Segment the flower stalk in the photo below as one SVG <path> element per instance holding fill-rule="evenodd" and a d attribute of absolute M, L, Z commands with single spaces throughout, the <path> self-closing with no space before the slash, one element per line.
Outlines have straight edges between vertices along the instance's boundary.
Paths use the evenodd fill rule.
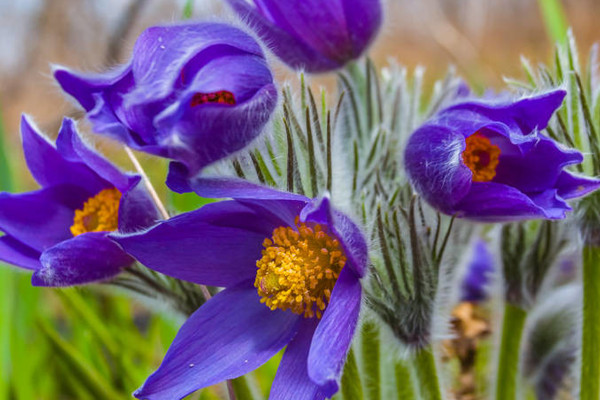
<path fill-rule="evenodd" d="M 583 250 L 583 320 L 582 343 L 580 395 L 580 400 L 597 400 L 600 396 L 600 249 L 593 246 L 586 246 Z"/>
<path fill-rule="evenodd" d="M 420 398 L 424 400 L 439 400 L 443 399 L 440 388 L 440 386 L 435 359 L 432 347 L 419 349 L 413 360 L 414 365 L 421 396 Z"/>
<path fill-rule="evenodd" d="M 522 334 L 527 314 L 526 311 L 507 302 L 504 312 L 502 334 L 498 364 L 496 384 L 496 400 L 515 400 L 517 392 L 517 375 L 519 368 L 519 353 Z"/>

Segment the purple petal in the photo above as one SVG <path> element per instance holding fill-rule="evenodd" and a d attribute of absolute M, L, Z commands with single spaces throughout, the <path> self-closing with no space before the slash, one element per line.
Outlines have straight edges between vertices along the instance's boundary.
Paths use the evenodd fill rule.
<path fill-rule="evenodd" d="M 95 132 L 103 133 L 132 147 L 136 145 L 135 141 L 130 135 L 128 129 L 123 125 L 124 115 L 118 115 L 121 108 L 123 94 L 129 91 L 134 82 L 130 64 L 126 64 L 100 74 L 85 74 L 73 72 L 67 68 L 60 66 L 53 66 L 53 75 L 63 90 L 74 98 L 88 112 L 87 117 L 92 123 Z"/>
<path fill-rule="evenodd" d="M 347 27 L 351 27 L 349 30 L 350 39 L 353 45 L 353 54 L 357 57 L 365 50 L 372 41 L 376 35 L 382 22 L 382 6 L 380 1 L 366 0 L 344 0 L 343 3 Z"/>
<path fill-rule="evenodd" d="M 319 385 L 324 386 L 335 387 L 334 391 L 326 394 L 331 395 L 337 390 L 337 381 L 341 375 L 345 359 L 353 337 L 358 319 L 360 308 L 362 291 L 360 281 L 351 269 L 344 268 L 340 274 L 332 293 L 330 302 L 314 334 L 308 358 L 308 373 L 311 379 Z"/>
<path fill-rule="evenodd" d="M 180 399 L 198 389 L 240 376 L 260 366 L 286 345 L 296 332 L 301 317 L 291 312 L 273 311 L 259 302 L 259 295 L 249 282 L 237 287 L 225 289 L 206 303 L 187 320 L 178 333 L 158 370 L 147 379 L 142 388 L 133 395 L 139 399 L 154 400 L 169 400 Z"/>
<path fill-rule="evenodd" d="M 154 203 L 150 197 L 142 181 L 141 177 L 136 175 L 128 178 L 128 186 L 124 188 L 119 206 L 118 223 L 118 231 L 124 233 L 129 233 L 138 231 L 150 227 L 162 218 L 161 217 Z"/>
<path fill-rule="evenodd" d="M 265 232 L 258 233 L 254 231 L 263 224 L 254 212 L 234 202 L 226 202 L 207 205 L 196 211 L 182 214 L 160 223 L 144 233 L 123 236 L 111 235 L 125 250 L 147 267 L 170 276 L 192 282 L 214 286 L 231 286 L 256 277 L 256 261 L 261 258 L 262 244 L 266 237 L 270 237 L 274 227 L 264 228 Z M 258 225 L 251 230 L 245 229 L 246 221 L 257 221 Z M 224 226 L 219 224 L 217 213 L 223 213 L 220 221 Z"/>
<path fill-rule="evenodd" d="M 457 216 L 485 222 L 499 222 L 541 218 L 556 218 L 556 211 L 565 212 L 568 208 L 560 210 L 550 209 L 546 209 L 539 205 L 526 195 L 518 190 L 509 186 L 492 182 L 474 182 L 469 192 L 454 208 Z M 541 197 L 539 200 L 547 206 L 547 202 Z"/>
<path fill-rule="evenodd" d="M 288 345 L 279 366 L 270 391 L 269 400 L 286 400 L 290 399 L 299 400 L 318 400 L 325 399 L 326 395 L 321 388 L 310 379 L 308 375 L 308 370 L 307 361 L 311 342 L 314 332 L 319 320 L 314 318 L 303 320 L 295 337 Z"/>
<path fill-rule="evenodd" d="M 491 276 L 494 270 L 494 259 L 489 250 L 486 242 L 480 239 L 474 244 L 472 257 L 467 267 L 467 270 L 462 283 L 462 296 L 461 301 L 469 301 L 476 302 L 485 300 L 487 297 L 487 292 Z"/>
<path fill-rule="evenodd" d="M 507 154 L 501 153 L 495 176 L 493 182 L 505 184 L 516 188 L 526 193 L 543 191 L 554 186 L 563 168 L 569 165 L 581 163 L 583 159 L 582 153 L 574 149 L 567 149 L 552 140 L 540 135 L 536 144 L 523 154 Z"/>
<path fill-rule="evenodd" d="M 95 173 L 82 163 L 67 159 L 44 137 L 31 121 L 28 116 L 23 115 L 21 121 L 21 131 L 26 162 L 33 176 L 42 187 L 47 187 L 52 185 L 69 184 L 84 187 L 91 194 L 98 192 L 107 186 L 105 182 L 101 179 Z M 61 135 L 74 130 L 73 121 L 69 119 L 64 119 L 60 131 Z"/>
<path fill-rule="evenodd" d="M 165 98 L 172 93 L 174 84 L 180 77 L 181 72 L 185 65 L 201 52 L 206 50 L 213 46 L 220 46 L 237 49 L 242 52 L 263 56 L 262 50 L 252 37 L 241 30 L 230 25 L 219 23 L 190 23 L 186 24 L 152 27 L 144 31 L 137 40 L 133 52 L 133 63 L 132 68 L 136 84 L 135 90 L 128 95 L 130 104 L 138 104 Z"/>
<path fill-rule="evenodd" d="M 412 183 L 416 190 L 431 204 L 438 209 L 448 211 L 455 204 L 466 195 L 470 188 L 472 173 L 463 163 L 461 154 L 466 147 L 464 136 L 444 127 L 426 124 L 415 132 L 410 138 L 405 149 L 405 167 Z"/>
<path fill-rule="evenodd" d="M 7 263 L 23 268 L 33 270 L 38 270 L 41 266 L 39 261 L 40 253 L 9 236 L 2 236 L 0 239 L 0 260 Z"/>
<path fill-rule="evenodd" d="M 308 198 L 304 196 L 288 192 L 279 191 L 279 190 L 256 184 L 242 179 L 221 177 L 197 177 L 189 180 L 189 187 L 185 192 L 193 191 L 200 196 L 210 198 L 223 198 L 246 199 L 266 200 L 270 199 L 275 200 L 295 200 L 308 202 Z"/>
<path fill-rule="evenodd" d="M 32 285 L 37 286 L 70 286 L 109 279 L 117 275 L 121 269 L 132 264 L 134 260 L 129 256 L 115 243 L 106 237 L 106 232 L 92 232 L 79 235 L 71 239 L 62 242 L 43 252 L 40 258 L 43 267 L 36 271 L 32 278 Z"/>
<path fill-rule="evenodd" d="M 507 102 L 503 101 L 496 103 L 489 101 L 478 100 L 461 102 L 444 110 L 442 113 L 451 113 L 463 111 L 469 112 L 480 116 L 473 121 L 481 120 L 481 118 L 486 118 L 492 121 L 504 123 L 514 131 L 521 135 L 527 135 L 534 131 L 544 129 L 547 125 L 554 112 L 560 107 L 566 94 L 565 90 L 556 90 L 523 99 L 516 102 Z M 475 128 L 469 132 L 464 132 L 465 135 L 469 135 L 475 132 L 481 128 Z"/>
<path fill-rule="evenodd" d="M 352 220 L 342 213 L 332 208 L 330 202 L 329 197 L 326 196 L 319 199 L 314 199 L 304 208 L 300 214 L 300 219 L 304 222 L 309 221 L 321 224 L 326 225 L 337 238 L 340 242 L 348 259 L 348 266 L 360 277 L 365 276 L 367 270 L 368 256 L 368 248 L 364 236 L 360 230 Z"/>
<path fill-rule="evenodd" d="M 42 189 L 34 192 L 19 194 L 0 193 L 0 230 L 38 251 L 42 251 L 62 241 L 72 237 L 70 230 L 74 217 L 74 210 L 80 208 L 88 198 L 87 191 L 75 186 L 61 185 Z"/>
<path fill-rule="evenodd" d="M 99 177 L 105 182 L 102 187 L 93 192 L 96 193 L 110 185 L 117 188 L 121 192 L 125 191 L 130 185 L 130 176 L 122 172 L 109 161 L 102 156 L 85 145 L 78 134 L 73 120 L 65 118 L 57 139 L 57 147 L 58 151 L 63 157 L 71 162 L 87 166 L 89 170 L 93 172 L 95 176 Z"/>
<path fill-rule="evenodd" d="M 565 199 L 570 199 L 580 197 L 592 192 L 600 188 L 600 180 L 595 178 L 590 178 L 574 174 L 563 170 L 559 175 L 555 186 L 559 196 Z"/>
<path fill-rule="evenodd" d="M 227 0 L 228 3 L 240 16 L 269 46 L 277 56 L 293 68 L 298 69 L 304 69 L 314 72 L 327 71 L 337 69 L 343 66 L 338 62 L 330 59 L 312 48 L 300 38 L 277 26 L 254 7 L 244 0 Z"/>

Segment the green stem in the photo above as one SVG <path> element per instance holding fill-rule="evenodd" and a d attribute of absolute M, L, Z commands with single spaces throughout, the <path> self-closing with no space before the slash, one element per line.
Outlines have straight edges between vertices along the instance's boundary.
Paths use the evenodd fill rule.
<path fill-rule="evenodd" d="M 580 390 L 580 400 L 596 400 L 600 398 L 600 249 L 588 246 L 583 249 L 583 322 L 582 345 L 582 356 Z"/>
<path fill-rule="evenodd" d="M 410 368 L 404 360 L 398 360 L 394 366 L 395 370 L 395 376 L 397 399 L 400 400 L 412 400 L 416 399 L 414 389 L 414 385 L 412 380 Z"/>
<path fill-rule="evenodd" d="M 425 400 L 441 400 L 442 398 L 436 366 L 434 354 L 431 348 L 425 348 L 418 351 L 414 360 L 415 371 L 419 384 L 419 388 L 421 396 L 420 399 Z"/>
<path fill-rule="evenodd" d="M 503 325 L 496 384 L 496 400 L 515 400 L 517 391 L 517 374 L 519 367 L 519 362 L 520 344 L 527 313 L 522 309 L 507 303 L 504 312 Z"/>
<path fill-rule="evenodd" d="M 378 327 L 374 323 L 368 322 L 364 324 L 362 334 L 362 359 L 364 378 L 364 388 L 366 396 L 369 400 L 381 400 L 381 389 L 380 384 L 381 380 L 380 359 L 380 340 Z"/>

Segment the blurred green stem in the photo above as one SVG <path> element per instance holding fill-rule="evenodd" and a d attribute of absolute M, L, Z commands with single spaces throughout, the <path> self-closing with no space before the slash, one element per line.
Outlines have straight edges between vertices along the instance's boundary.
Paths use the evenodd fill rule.
<path fill-rule="evenodd" d="M 435 358 L 433 353 L 433 349 L 431 347 L 425 348 L 418 351 L 414 360 L 415 371 L 419 384 L 419 388 L 421 396 L 420 399 L 425 400 L 441 400 L 442 398 L 436 366 Z"/>
<path fill-rule="evenodd" d="M 600 397 L 600 249 L 592 246 L 586 246 L 583 250 L 583 317 L 582 350 L 580 392 L 580 400 L 598 400 Z"/>
<path fill-rule="evenodd" d="M 496 387 L 496 400 L 515 400 L 517 392 L 517 374 L 519 367 L 519 358 L 521 338 L 527 314 L 525 310 L 508 303 L 505 306 L 503 322 L 502 334 L 497 372 Z"/>

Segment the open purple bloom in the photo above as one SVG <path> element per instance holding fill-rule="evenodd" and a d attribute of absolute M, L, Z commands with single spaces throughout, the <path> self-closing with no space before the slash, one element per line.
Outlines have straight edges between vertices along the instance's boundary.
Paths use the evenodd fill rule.
<path fill-rule="evenodd" d="M 473 247 L 473 252 L 468 264 L 466 272 L 462 282 L 461 291 L 461 301 L 479 302 L 485 300 L 488 296 L 488 287 L 490 283 L 491 276 L 494 270 L 494 260 L 493 256 L 489 250 L 486 241 L 479 239 Z"/>
<path fill-rule="evenodd" d="M 239 29 L 223 23 L 194 23 L 188 24 L 152 27 L 143 32 L 136 42 L 131 60 L 117 69 L 98 74 L 79 74 L 62 67 L 55 67 L 54 75 L 63 90 L 75 98 L 86 111 L 95 131 L 113 138 L 132 148 L 175 160 L 171 165 L 171 176 L 182 178 L 196 174 L 204 167 L 243 148 L 260 134 L 277 103 L 277 91 L 261 48 L 253 38 Z"/>
<path fill-rule="evenodd" d="M 198 389 L 240 376 L 258 367 L 287 345 L 271 390 L 270 399 L 323 399 L 338 391 L 337 383 L 357 322 L 361 300 L 361 285 L 359 279 L 366 274 L 367 245 L 359 229 L 347 216 L 331 208 L 328 197 L 312 200 L 302 196 L 278 191 L 245 182 L 221 179 L 208 181 L 201 191 L 205 197 L 229 197 L 234 199 L 207 205 L 196 211 L 183 214 L 162 222 L 144 233 L 112 236 L 125 250 L 151 269 L 187 281 L 225 288 L 196 311 L 181 328 L 159 368 L 134 395 L 141 399 L 180 399 Z"/>
<path fill-rule="evenodd" d="M 579 176 L 565 170 L 567 166 L 583 162 L 583 156 L 578 150 L 566 148 L 540 132 L 548 123 L 555 110 L 559 108 L 566 93 L 562 90 L 555 90 L 541 95 L 525 98 L 515 102 L 496 101 L 492 99 L 461 101 L 441 111 L 412 134 L 405 149 L 405 167 L 415 190 L 434 207 L 445 213 L 475 220 L 493 222 L 541 218 L 550 219 L 562 219 L 570 208 L 565 200 L 583 196 L 600 187 L 600 180 Z"/>
<path fill-rule="evenodd" d="M 230 5 L 267 44 L 279 58 L 294 69 L 304 69 L 309 72 L 324 72 L 340 68 L 350 61 L 360 57 L 374 38 L 381 24 L 382 16 L 382 8 L 380 0 L 288 0 L 284 1 L 270 0 L 226 0 Z"/>
<path fill-rule="evenodd" d="M 31 173 L 42 188 L 36 191 L 18 194 L 0 193 L 0 231 L 4 233 L 0 238 L 0 260 L 34 271 L 32 283 L 39 286 L 65 286 L 86 283 L 110 278 L 135 261 L 106 236 L 110 231 L 132 232 L 150 226 L 158 219 L 158 215 L 138 176 L 124 174 L 98 154 L 84 145 L 76 132 L 75 122 L 64 118 L 55 148 L 32 124 L 25 115 L 20 123 L 26 161 Z"/>

